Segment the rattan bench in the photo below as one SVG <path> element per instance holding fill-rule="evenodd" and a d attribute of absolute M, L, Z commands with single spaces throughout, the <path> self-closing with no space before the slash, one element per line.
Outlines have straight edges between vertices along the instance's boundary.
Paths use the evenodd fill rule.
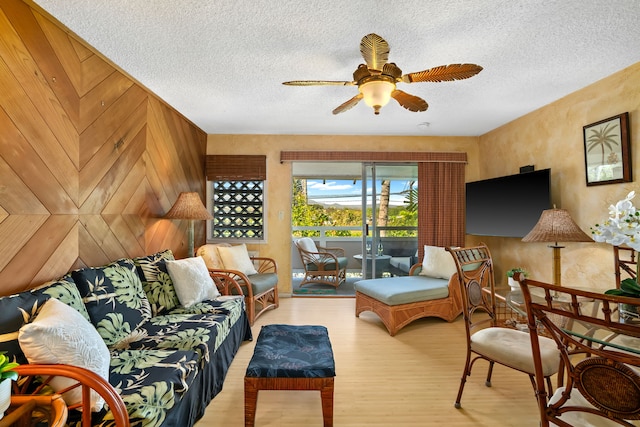
<path fill-rule="evenodd" d="M 249 363 L 244 380 L 245 406 L 245 426 L 255 426 L 258 391 L 263 390 L 319 390 L 321 395 L 324 427 L 333 427 L 333 412 L 335 365 L 332 349 L 327 330 L 324 326 L 300 326 L 273 324 L 262 327 L 255 346 L 254 353 Z"/>

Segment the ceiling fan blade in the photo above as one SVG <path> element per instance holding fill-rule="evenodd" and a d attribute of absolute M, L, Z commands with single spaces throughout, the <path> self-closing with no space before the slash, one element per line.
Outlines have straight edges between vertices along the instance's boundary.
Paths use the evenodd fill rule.
<path fill-rule="evenodd" d="M 332 81 L 310 80 L 302 80 L 298 81 L 289 81 L 281 83 L 285 85 L 296 86 L 305 86 L 326 85 L 352 86 L 357 84 L 353 81 Z"/>
<path fill-rule="evenodd" d="M 401 106 L 410 111 L 417 112 L 425 111 L 428 109 L 428 105 L 426 101 L 419 97 L 412 95 L 397 89 L 391 92 L 391 97 L 393 97 Z"/>
<path fill-rule="evenodd" d="M 363 37 L 360 44 L 360 51 L 367 65 L 370 70 L 382 71 L 384 65 L 388 60 L 390 49 L 388 43 L 383 38 L 376 34 L 372 33 Z"/>
<path fill-rule="evenodd" d="M 402 81 L 406 83 L 421 82 L 438 82 L 460 80 L 469 78 L 479 73 L 483 69 L 481 66 L 473 64 L 451 64 L 449 65 L 444 65 L 418 72 L 406 74 L 402 76 Z"/>
<path fill-rule="evenodd" d="M 349 100 L 339 106 L 333 110 L 333 114 L 335 115 L 346 111 L 350 109 L 356 105 L 363 97 L 362 93 L 358 93 L 358 94 Z"/>

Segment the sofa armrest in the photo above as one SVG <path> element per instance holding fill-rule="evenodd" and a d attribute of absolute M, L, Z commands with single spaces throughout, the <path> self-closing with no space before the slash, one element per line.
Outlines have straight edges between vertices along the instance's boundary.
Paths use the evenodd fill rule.
<path fill-rule="evenodd" d="M 27 390 L 35 377 L 49 376 L 43 382 L 32 394 L 38 394 L 44 386 L 48 384 L 54 376 L 65 377 L 78 381 L 66 390 L 82 387 L 82 402 L 76 405 L 70 406 L 69 409 L 82 409 L 82 427 L 91 427 L 91 408 L 90 391 L 94 389 L 105 401 L 114 416 L 115 427 L 130 427 L 129 418 L 125 404 L 114 387 L 99 375 L 89 370 L 75 366 L 60 364 L 23 364 L 14 369 L 22 378 L 26 377 L 28 381 L 21 381 L 18 394 L 27 394 Z"/>

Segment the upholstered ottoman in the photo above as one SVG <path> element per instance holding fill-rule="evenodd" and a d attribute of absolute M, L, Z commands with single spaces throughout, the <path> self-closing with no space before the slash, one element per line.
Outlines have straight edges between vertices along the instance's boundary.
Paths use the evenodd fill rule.
<path fill-rule="evenodd" d="M 333 407 L 335 364 L 331 345 L 326 327 L 320 326 L 300 326 L 274 324 L 263 326 L 257 339 L 254 351 L 246 372 L 244 385 L 245 399 L 245 426 L 254 426 L 258 391 L 263 390 L 319 390 L 321 395 L 324 427 L 333 426 Z"/>

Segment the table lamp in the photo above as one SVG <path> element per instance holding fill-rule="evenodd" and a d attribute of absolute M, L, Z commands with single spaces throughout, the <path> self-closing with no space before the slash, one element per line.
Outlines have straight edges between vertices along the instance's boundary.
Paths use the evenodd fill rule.
<path fill-rule="evenodd" d="M 213 218 L 209 211 L 204 206 L 197 192 L 181 192 L 174 204 L 164 217 L 167 219 L 185 219 L 189 221 L 188 226 L 188 233 L 189 257 L 194 257 L 194 220 L 209 220 Z"/>
<path fill-rule="evenodd" d="M 550 246 L 553 250 L 553 284 L 561 287 L 561 262 L 560 249 L 565 246 L 558 246 L 558 242 L 591 242 L 594 240 L 582 231 L 573 220 L 567 210 L 554 208 L 543 211 L 537 223 L 534 227 L 522 240 L 524 242 L 554 242 Z"/>

